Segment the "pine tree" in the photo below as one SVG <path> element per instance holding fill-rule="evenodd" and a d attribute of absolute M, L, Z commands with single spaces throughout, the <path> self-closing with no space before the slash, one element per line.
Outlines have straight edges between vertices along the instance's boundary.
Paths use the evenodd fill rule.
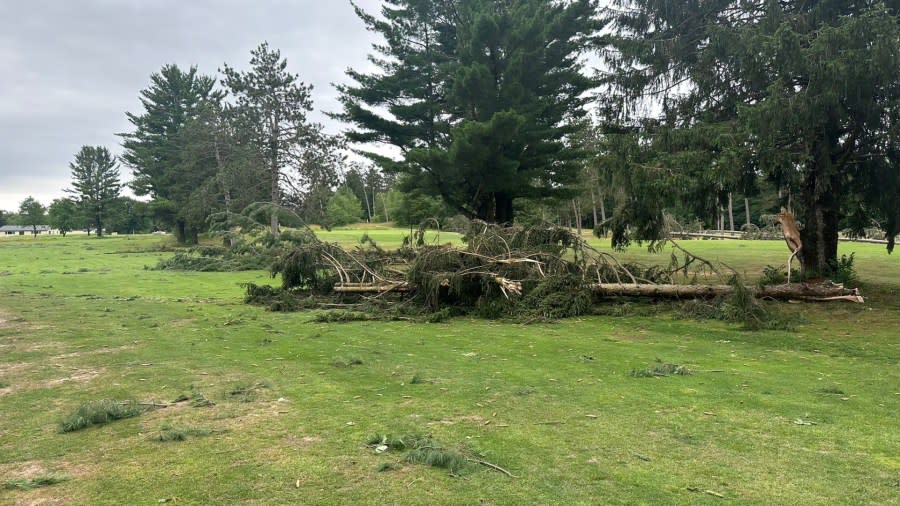
<path fill-rule="evenodd" d="M 119 180 L 119 167 L 115 159 L 106 147 L 98 146 L 83 146 L 75 156 L 75 160 L 69 164 L 72 174 L 72 187 L 64 191 L 74 195 L 82 212 L 92 223 L 96 229 L 98 238 L 103 236 L 103 224 L 109 206 L 118 198 L 121 188 Z"/>
<path fill-rule="evenodd" d="M 607 82 L 610 92 L 604 113 L 619 144 L 617 159 L 626 173 L 632 169 L 648 178 L 679 180 L 676 188 L 710 196 L 718 179 L 720 195 L 756 174 L 764 175 L 783 191 L 785 205 L 790 198 L 803 224 L 803 263 L 811 273 L 824 273 L 837 256 L 838 231 L 843 217 L 855 218 L 845 223 L 859 227 L 875 217 L 884 228 L 892 246 L 900 221 L 900 170 L 897 165 L 900 136 L 900 20 L 900 2 L 848 1 L 753 0 L 738 2 L 686 2 L 680 5 L 652 0 L 618 0 L 607 13 L 614 29 L 604 54 L 612 71 Z M 637 205 L 630 219 L 632 228 L 645 228 L 645 239 L 658 232 L 658 207 Z M 639 193 L 655 189 L 652 183 L 633 187 L 632 200 L 662 202 L 670 185 L 660 184 L 662 193 Z"/>
<path fill-rule="evenodd" d="M 405 187 L 440 196 L 452 207 L 469 216 L 506 224 L 514 220 L 513 202 L 517 199 L 559 197 L 570 193 L 561 186 L 577 178 L 579 151 L 571 148 L 569 141 L 584 114 L 585 95 L 594 82 L 584 75 L 579 57 L 587 39 L 598 30 L 594 0 L 576 0 L 572 2 L 468 0 L 391 0 L 381 9 L 381 18 L 356 10 L 369 29 L 383 35 L 386 44 L 373 46 L 378 54 L 370 58 L 380 69 L 374 74 L 347 71 L 356 84 L 339 87 L 344 109 L 337 117 L 357 126 L 348 136 L 351 141 L 366 143 L 386 143 L 397 147 L 403 157 L 397 160 L 369 153 L 387 172 L 406 174 Z"/>
<path fill-rule="evenodd" d="M 138 196 L 149 195 L 153 200 L 153 208 L 164 222 L 173 225 L 179 242 L 183 243 L 188 239 L 190 227 L 196 228 L 197 224 L 188 222 L 182 210 L 190 201 L 190 194 L 214 171 L 207 167 L 190 167 L 186 167 L 183 157 L 184 149 L 180 137 L 182 129 L 198 116 L 207 102 L 220 100 L 220 94 L 214 91 L 215 78 L 199 74 L 195 66 L 184 72 L 175 64 L 166 65 L 157 73 L 151 75 L 149 87 L 140 92 L 144 113 L 138 114 L 126 113 L 128 119 L 134 127 L 134 132 L 120 134 L 124 151 L 122 158 L 125 164 L 132 169 L 134 177 L 130 185 Z"/>
<path fill-rule="evenodd" d="M 249 135 L 250 140 L 257 148 L 266 169 L 269 181 L 269 196 L 272 207 L 270 218 L 272 233 L 279 234 L 279 207 L 285 203 L 284 187 L 292 182 L 291 175 L 297 175 L 306 183 L 322 178 L 332 181 L 335 176 L 329 155 L 334 152 L 334 139 L 323 134 L 321 126 L 309 121 L 308 114 L 313 108 L 310 92 L 312 87 L 300 81 L 298 76 L 287 71 L 287 61 L 277 49 L 271 49 L 266 42 L 251 51 L 250 71 L 240 72 L 227 65 L 221 70 L 225 75 L 224 83 L 234 101 L 230 106 L 230 114 Z"/>

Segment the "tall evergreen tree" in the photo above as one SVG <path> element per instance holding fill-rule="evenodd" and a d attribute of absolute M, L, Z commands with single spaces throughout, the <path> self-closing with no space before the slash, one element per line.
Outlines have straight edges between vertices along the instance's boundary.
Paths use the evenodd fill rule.
<path fill-rule="evenodd" d="M 900 140 L 900 20 L 900 1 L 840 1 L 762 0 L 707 2 L 693 0 L 677 6 L 653 0 L 617 0 L 607 14 L 615 29 L 604 54 L 613 72 L 607 81 L 610 91 L 606 119 L 618 124 L 619 162 L 651 179 L 668 178 L 682 182 L 678 190 L 702 188 L 705 196 L 718 178 L 727 186 L 748 174 L 762 174 L 776 183 L 791 200 L 803 225 L 803 263 L 812 273 L 823 273 L 836 258 L 838 233 L 841 217 L 853 216 L 856 227 L 875 217 L 888 233 L 890 251 L 899 226 L 900 182 L 897 153 Z M 651 239 L 658 230 L 660 208 L 633 206 L 632 227 Z M 667 186 L 645 183 L 634 190 L 662 191 L 642 194 L 662 203 Z M 638 114 L 650 98 L 657 106 L 642 109 L 660 114 Z"/>
<path fill-rule="evenodd" d="M 125 164 L 132 169 L 134 177 L 130 185 L 138 196 L 149 195 L 153 200 L 153 207 L 169 225 L 174 225 L 177 238 L 182 243 L 188 239 L 191 226 L 181 210 L 189 203 L 190 195 L 204 179 L 210 176 L 210 170 L 195 172 L 196 166 L 190 167 L 183 161 L 184 147 L 179 136 L 186 124 L 197 118 L 206 102 L 218 100 L 221 96 L 214 91 L 215 78 L 199 74 L 195 66 L 186 71 L 173 64 L 166 65 L 157 73 L 151 75 L 149 87 L 140 92 L 140 98 L 144 111 L 140 114 L 126 113 L 129 121 L 134 127 L 134 132 L 120 134 L 124 151 L 122 158 Z"/>
<path fill-rule="evenodd" d="M 322 175 L 318 172 L 323 166 L 310 162 L 329 150 L 331 139 L 322 133 L 322 127 L 309 121 L 308 114 L 312 109 L 311 86 L 299 81 L 298 76 L 287 71 L 287 61 L 281 55 L 280 50 L 270 48 L 267 43 L 263 43 L 251 52 L 250 71 L 240 72 L 225 64 L 222 71 L 225 76 L 224 82 L 233 100 L 229 112 L 250 136 L 250 140 L 256 147 L 267 171 L 269 182 L 269 199 L 273 207 L 270 218 L 272 232 L 276 234 L 280 231 L 278 207 L 285 203 L 284 186 L 291 183 L 293 176 L 299 176 L 302 181 Z"/>
<path fill-rule="evenodd" d="M 201 224 L 205 224 L 211 215 L 222 213 L 222 225 L 226 230 L 232 227 L 230 217 L 235 213 L 239 213 L 250 204 L 266 200 L 268 184 L 267 173 L 258 150 L 250 141 L 248 133 L 239 129 L 237 124 L 220 103 L 210 100 L 205 103 L 194 119 L 185 124 L 178 136 L 181 153 L 180 172 L 192 176 L 195 180 L 188 193 L 185 205 L 180 208 L 179 213 L 190 225 L 191 240 Z"/>
<path fill-rule="evenodd" d="M 386 44 L 373 46 L 377 54 L 369 59 L 379 67 L 378 73 L 366 74 L 351 70 L 347 73 L 357 84 L 339 87 L 344 109 L 337 117 L 357 126 L 347 137 L 354 142 L 384 142 L 400 149 L 400 160 L 370 154 L 388 172 L 406 174 L 405 185 L 440 197 L 461 213 L 494 222 L 509 223 L 514 219 L 513 202 L 519 198 L 547 198 L 570 193 L 561 186 L 577 178 L 579 153 L 569 142 L 585 112 L 585 95 L 594 82 L 583 74 L 580 56 L 587 40 L 599 29 L 593 0 L 550 2 L 542 0 L 394 0 L 386 2 L 379 18 L 356 9 L 368 29 L 382 34 Z"/>
<path fill-rule="evenodd" d="M 97 237 L 103 237 L 103 224 L 110 205 L 118 198 L 121 188 L 119 180 L 119 167 L 115 159 L 107 148 L 100 146 L 83 146 L 75 156 L 75 160 L 69 164 L 72 174 L 72 188 L 64 190 L 74 195 L 82 212 L 92 223 L 96 229 Z"/>

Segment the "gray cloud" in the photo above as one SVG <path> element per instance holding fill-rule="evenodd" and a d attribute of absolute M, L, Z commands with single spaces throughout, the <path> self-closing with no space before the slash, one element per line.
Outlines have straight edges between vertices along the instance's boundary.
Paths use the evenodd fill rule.
<path fill-rule="evenodd" d="M 345 82 L 344 71 L 347 67 L 364 68 L 373 37 L 356 17 L 348 0 L 4 0 L 0 5 L 0 199 L 0 209 L 13 210 L 29 194 L 46 204 L 63 194 L 62 189 L 70 185 L 68 163 L 81 145 L 104 145 L 119 153 L 119 139 L 114 134 L 131 129 L 124 112 L 141 112 L 138 93 L 149 84 L 149 76 L 169 62 L 185 67 L 196 65 L 204 74 L 215 74 L 224 62 L 236 68 L 246 68 L 250 50 L 265 39 L 288 59 L 290 70 L 300 75 L 301 80 L 314 85 L 315 108 L 320 111 L 337 111 L 338 105 L 331 82 Z M 313 116 L 334 133 L 343 128 L 318 112 Z M 379 0 L 361 0 L 356 3 L 370 11 L 378 10 Z M 124 180 L 130 175 L 123 169 Z"/>

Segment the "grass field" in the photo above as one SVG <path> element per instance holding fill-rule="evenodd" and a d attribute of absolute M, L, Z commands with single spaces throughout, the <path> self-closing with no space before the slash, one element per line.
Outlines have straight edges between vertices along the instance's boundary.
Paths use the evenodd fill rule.
<path fill-rule="evenodd" d="M 159 236 L 105 238 L 59 237 L 0 239 L 0 504 L 723 504 L 900 504 L 900 260 L 876 245 L 842 245 L 842 253 L 854 252 L 867 304 L 784 305 L 800 323 L 796 331 L 746 332 L 723 322 L 680 320 L 647 307 L 622 308 L 623 317 L 596 316 L 535 325 L 463 319 L 437 324 L 406 322 L 315 323 L 312 313 L 272 313 L 242 303 L 242 282 L 273 283 L 266 273 L 177 273 L 145 269 L 173 253 L 156 252 Z M 515 478 L 473 462 L 454 475 L 443 469 L 405 462 L 406 451 L 377 452 L 366 443 L 379 434 L 429 434 L 441 447 L 457 449 L 508 470 Z M 59 434 L 59 422 L 85 402 L 106 399 L 169 403 L 183 394 L 210 400 L 214 406 L 194 407 L 188 401 L 106 425 Z M 788 255 L 782 242 L 693 241 L 682 244 L 697 254 L 725 262 L 753 278 L 766 264 L 782 264 Z M 637 378 L 631 373 L 657 366 L 658 360 L 687 367 L 691 374 Z M 384 247 L 399 246 L 402 230 L 374 229 L 365 231 Z M 361 230 L 335 230 L 322 236 L 352 246 Z M 623 255 L 644 262 L 668 262 L 668 253 L 653 256 L 635 247 Z M 458 241 L 457 235 L 441 233 L 439 241 Z M 162 442 L 175 431 L 186 437 Z"/>

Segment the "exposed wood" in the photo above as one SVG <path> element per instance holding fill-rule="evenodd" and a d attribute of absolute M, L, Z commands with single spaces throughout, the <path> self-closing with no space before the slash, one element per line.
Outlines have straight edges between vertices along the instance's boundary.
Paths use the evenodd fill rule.
<path fill-rule="evenodd" d="M 412 289 L 405 281 L 398 283 L 380 283 L 376 284 L 362 283 L 342 283 L 335 286 L 334 291 L 338 293 L 374 293 L 397 292 L 407 292 Z"/>
<path fill-rule="evenodd" d="M 505 469 L 495 464 L 479 459 L 472 458 L 468 458 L 467 460 L 487 467 L 502 473 L 512 478 L 518 478 L 518 476 L 512 474 Z"/>

